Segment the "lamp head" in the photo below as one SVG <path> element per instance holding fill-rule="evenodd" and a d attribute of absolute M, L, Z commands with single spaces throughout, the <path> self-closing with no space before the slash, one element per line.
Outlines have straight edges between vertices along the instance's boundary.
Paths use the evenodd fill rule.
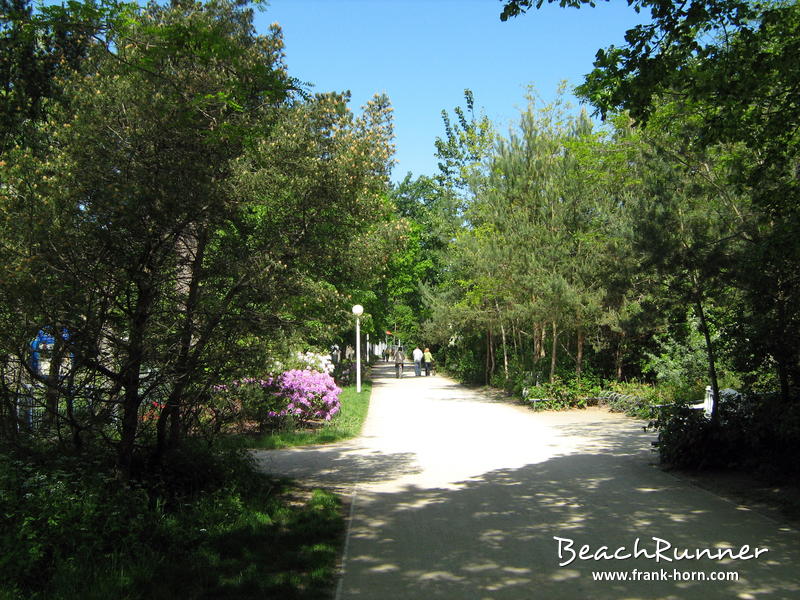
<path fill-rule="evenodd" d="M 352 312 L 355 316 L 359 317 L 358 316 L 362 315 L 364 310 L 362 305 L 356 305 L 352 306 Z"/>

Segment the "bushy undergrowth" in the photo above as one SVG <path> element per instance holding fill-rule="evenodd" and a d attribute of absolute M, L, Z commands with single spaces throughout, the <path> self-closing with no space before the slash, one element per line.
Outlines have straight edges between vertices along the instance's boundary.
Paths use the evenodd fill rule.
<path fill-rule="evenodd" d="M 675 398 L 670 389 L 636 382 L 607 382 L 603 387 L 603 391 L 600 395 L 599 404 L 606 406 L 613 412 L 621 412 L 627 415 L 644 419 L 651 419 L 659 407 L 674 402 Z M 691 401 L 699 402 L 702 398 Z"/>
<path fill-rule="evenodd" d="M 509 378 L 500 378 L 492 383 L 497 387 L 503 387 L 511 394 L 537 410 L 562 410 L 596 405 L 607 406 L 610 410 L 641 418 L 652 418 L 654 406 L 674 402 L 674 389 L 635 382 L 620 382 L 603 380 L 592 372 L 586 372 L 579 378 L 572 372 L 562 372 L 556 375 L 552 383 L 546 380 L 545 374 L 512 369 Z M 702 402 L 701 397 L 693 401 Z"/>
<path fill-rule="evenodd" d="M 481 353 L 468 344 L 454 346 L 446 346 L 442 348 L 437 356 L 437 367 L 458 380 L 470 384 L 481 383 L 485 383 L 485 373 L 482 367 L 484 360 Z"/>
<path fill-rule="evenodd" d="M 351 386 L 356 384 L 357 380 L 356 362 L 352 359 L 344 358 L 337 362 L 333 371 L 332 375 L 336 383 L 341 387 Z M 371 365 L 362 361 L 361 364 L 361 371 L 362 381 L 365 381 L 371 377 Z"/>
<path fill-rule="evenodd" d="M 0 600 L 103 598 L 155 599 L 164 598 L 319 598 L 330 584 L 343 525 L 337 498 L 319 490 L 309 498 L 290 498 L 295 492 L 285 485 L 255 472 L 240 452 L 213 453 L 196 446 L 170 457 L 170 468 L 149 469 L 133 482 L 121 482 L 112 467 L 113 460 L 99 453 L 68 456 L 1 451 L 0 457 Z"/>
<path fill-rule="evenodd" d="M 544 372 L 528 371 L 522 369 L 519 365 L 511 362 L 508 378 L 502 373 L 497 373 L 491 382 L 494 387 L 501 387 L 512 396 L 535 409 L 554 410 L 562 410 L 572 408 L 582 408 L 595 403 L 601 390 L 601 383 L 599 378 L 590 372 L 583 373 L 581 377 L 576 377 L 574 372 L 564 372 L 557 374 L 552 382 L 548 381 L 548 377 Z"/>
<path fill-rule="evenodd" d="M 545 382 L 527 387 L 522 387 L 520 394 L 524 402 L 536 409 L 559 410 L 574 408 L 583 408 L 595 402 L 601 390 L 598 379 L 589 375 L 579 379 L 573 376 L 566 379 L 556 376 L 553 382 Z"/>
<path fill-rule="evenodd" d="M 725 396 L 720 404 L 720 422 L 717 427 L 699 410 L 693 410 L 680 402 L 665 408 L 650 425 L 659 431 L 657 446 L 662 463 L 672 467 L 685 469 L 736 468 L 755 468 L 769 475 L 797 476 L 800 472 L 796 458 L 797 450 L 800 445 L 800 397 L 786 404 L 773 394 L 751 394 Z"/>

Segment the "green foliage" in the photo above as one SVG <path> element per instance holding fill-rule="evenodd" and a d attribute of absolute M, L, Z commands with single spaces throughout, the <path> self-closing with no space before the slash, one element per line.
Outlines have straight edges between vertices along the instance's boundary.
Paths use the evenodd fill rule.
<path fill-rule="evenodd" d="M 484 372 L 480 365 L 485 361 L 485 355 L 482 355 L 469 339 L 461 339 L 451 344 L 447 343 L 441 347 L 437 355 L 437 368 L 441 369 L 461 381 L 469 383 L 485 383 Z"/>
<path fill-rule="evenodd" d="M 662 335 L 657 338 L 657 352 L 646 352 L 643 368 L 643 372 L 654 376 L 657 387 L 671 397 L 697 401 L 704 397 L 705 389 L 708 384 L 708 369 L 707 352 L 703 336 L 699 329 L 698 320 L 690 315 L 686 323 L 688 331 L 681 335 L 677 331 L 672 335 Z M 719 360 L 719 388 L 727 388 L 740 389 L 741 381 L 729 368 L 725 360 Z M 716 331 L 712 331 L 712 342 L 719 345 L 721 335 Z"/>
<path fill-rule="evenodd" d="M 430 310 L 425 296 L 428 289 L 437 285 L 441 279 L 447 246 L 461 223 L 456 198 L 436 180 L 423 176 L 413 179 L 409 173 L 403 181 L 393 187 L 389 195 L 397 211 L 386 239 L 394 239 L 394 245 L 385 260 L 385 271 L 375 289 L 374 297 L 363 304 L 374 314 L 372 332 L 382 339 L 387 330 L 391 332 L 395 344 L 399 338 L 406 346 L 417 341 L 424 346 L 430 345 L 419 325 L 429 317 Z"/>
<path fill-rule="evenodd" d="M 71 332 L 65 351 L 78 358 L 66 369 L 40 377 L 19 368 L 10 377 L 16 390 L 34 382 L 47 391 L 37 401 L 54 414 L 73 390 L 92 389 L 104 415 L 120 409 L 119 430 L 110 422 L 60 415 L 73 446 L 83 437 L 106 441 L 118 449 L 120 466 L 127 472 L 141 448 L 161 456 L 193 429 L 192 417 L 202 418 L 211 386 L 246 374 L 283 342 L 301 337 L 309 344 L 328 346 L 351 321 L 350 294 L 374 284 L 381 272 L 382 232 L 390 207 L 386 198 L 391 151 L 391 108 L 385 96 L 375 96 L 356 117 L 349 108 L 347 94 L 302 94 L 283 63 L 283 41 L 279 27 L 257 35 L 247 3 L 226 2 L 157 4 L 125 9 L 84 52 L 74 76 L 53 79 L 62 102 L 48 103 L 36 129 L 46 145 L 25 137 L 20 144 L 0 149 L 0 218 L 3 224 L 0 248 L 0 349 L 20 365 L 29 363 L 30 340 L 42 326 L 64 326 Z M 163 405 L 151 433 L 140 426 L 141 412 L 153 401 Z M 14 430 L 5 419 L 0 426 Z"/>
<path fill-rule="evenodd" d="M 553 381 L 547 381 L 534 385 L 522 387 L 521 396 L 524 403 L 535 410 L 563 410 L 573 408 L 584 408 L 591 404 L 596 404 L 601 390 L 599 378 L 589 376 L 585 376 L 579 379 L 573 376 L 566 379 L 556 376 Z"/>
<path fill-rule="evenodd" d="M 687 397 L 699 397 L 705 388 L 707 379 L 707 365 L 704 345 L 702 336 L 693 328 L 688 339 L 683 343 L 670 338 L 663 338 L 659 340 L 659 354 L 646 354 L 647 361 L 643 368 L 643 372 L 654 374 L 658 386 L 667 386 L 676 390 L 678 395 L 683 395 Z"/>
<path fill-rule="evenodd" d="M 371 383 L 365 380 L 362 384 L 362 392 L 356 393 L 354 385 L 344 388 L 340 397 L 341 409 L 335 419 L 320 426 L 311 428 L 291 431 L 274 431 L 269 434 L 255 437 L 247 436 L 220 440 L 224 446 L 237 446 L 253 448 L 273 449 L 309 445 L 333 443 L 357 437 L 360 433 L 368 411 L 371 392 Z"/>
<path fill-rule="evenodd" d="M 769 477 L 790 477 L 797 474 L 798 468 L 792 449 L 800 443 L 800 410 L 796 401 L 785 405 L 775 393 L 769 394 L 723 395 L 720 405 L 720 422 L 717 426 L 707 419 L 701 410 L 694 410 L 681 402 L 663 408 L 650 425 L 659 432 L 657 445 L 661 462 L 672 467 L 686 469 L 741 468 L 754 469 Z"/>
<path fill-rule="evenodd" d="M 473 184 L 473 178 L 480 173 L 482 160 L 489 154 L 494 141 L 494 126 L 484 113 L 476 117 L 474 96 L 471 90 L 465 88 L 464 93 L 465 106 L 454 108 L 455 120 L 451 119 L 446 110 L 441 111 L 445 132 L 444 138 L 437 137 L 435 143 L 439 169 L 438 181 L 447 188 L 464 192 Z"/>
<path fill-rule="evenodd" d="M 632 0 L 627 3 L 637 10 L 650 9 L 650 21 L 625 32 L 626 45 L 598 51 L 595 67 L 577 91 L 604 116 L 619 122 L 619 114 L 630 115 L 644 137 L 647 169 L 640 171 L 642 188 L 625 197 L 645 209 L 633 221 L 639 247 L 671 290 L 669 294 L 694 305 L 705 337 L 709 331 L 703 315 L 707 303 L 720 308 L 733 307 L 725 328 L 725 349 L 732 348 L 732 362 L 753 381 L 772 369 L 786 402 L 800 381 L 797 339 L 800 334 L 800 289 L 793 274 L 800 255 L 797 176 L 800 112 L 797 106 L 798 70 L 792 67 L 800 26 L 800 5 L 796 2 L 746 2 L 742 0 L 714 0 L 684 3 L 667 0 Z M 544 1 L 508 0 L 504 5 L 503 20 L 542 6 Z M 715 343 L 705 340 L 710 383 L 716 390 Z M 560 6 L 594 5 L 593 1 L 561 0 Z"/>
<path fill-rule="evenodd" d="M 318 598 L 331 584 L 343 523 L 337 498 L 317 490 L 308 498 L 296 498 L 292 488 L 253 472 L 242 456 L 211 454 L 198 448 L 185 448 L 170 470 L 122 485 L 112 468 L 113 457 L 23 457 L 0 453 L 0 550 L 0 572 L 8 599 L 65 598 L 160 598 L 251 597 Z"/>
<path fill-rule="evenodd" d="M 106 31 L 124 21 L 126 13 L 135 5 L 119 2 L 100 3 L 75 1 L 59 5 L 34 5 L 28 0 L 1 0 L 0 5 L 0 109 L 0 152 L 5 152 L 15 144 L 46 143 L 37 130 L 37 124 L 45 118 L 52 104 L 63 101 L 61 83 L 81 70 L 81 62 L 88 56 L 92 44 L 103 39 Z"/>
<path fill-rule="evenodd" d="M 528 108 L 521 113 L 518 126 L 506 137 L 494 136 L 496 143 L 471 170 L 464 213 L 467 223 L 452 238 L 444 265 L 445 276 L 428 298 L 432 322 L 424 327 L 440 345 L 460 336 L 484 347 L 471 353 L 485 361 L 469 368 L 483 371 L 483 380 L 509 380 L 511 365 L 525 364 L 524 370 L 546 371 L 549 366 L 549 381 L 554 379 L 561 356 L 570 356 L 579 378 L 590 353 L 607 347 L 615 351 L 617 377 L 621 377 L 629 338 L 651 334 L 658 316 L 646 311 L 648 297 L 645 284 L 650 274 L 642 270 L 639 255 L 630 245 L 630 220 L 623 197 L 634 184 L 631 166 L 637 144 L 622 122 L 618 131 L 596 131 L 585 113 L 574 114 L 562 100 L 542 107 L 531 90 Z"/>
<path fill-rule="evenodd" d="M 672 389 L 635 382 L 609 382 L 604 385 L 599 397 L 599 404 L 607 406 L 614 412 L 623 412 L 627 415 L 644 419 L 652 419 L 661 406 L 676 402 L 678 398 L 692 398 L 685 396 L 675 396 Z M 701 395 L 691 402 L 699 402 L 703 396 Z"/>
<path fill-rule="evenodd" d="M 650 426 L 658 430 L 657 446 L 661 462 L 668 466 L 693 469 L 718 464 L 716 452 L 728 449 L 719 447 L 719 428 L 712 426 L 702 411 L 694 410 L 685 403 L 678 403 L 662 409 Z"/>
<path fill-rule="evenodd" d="M 4 523 L 2 534 L 3 559 L 0 568 L 3 580 L 13 582 L 22 590 L 30 590 L 53 578 L 60 564 L 64 564 L 71 556 L 74 560 L 83 555 L 112 554 L 118 539 L 122 544 L 129 543 L 136 533 L 130 533 L 124 520 L 119 517 L 127 514 L 138 505 L 147 506 L 147 495 L 141 490 L 132 490 L 128 493 L 120 493 L 112 473 L 105 471 L 98 472 L 97 465 L 94 461 L 79 462 L 75 459 L 62 458 L 45 469 L 34 463 L 3 454 L 0 458 L 0 469 Z M 97 532 L 108 530 L 107 543 L 97 536 Z M 81 469 L 80 475 L 73 477 L 77 467 Z M 86 493 L 85 487 L 91 488 L 92 492 Z"/>

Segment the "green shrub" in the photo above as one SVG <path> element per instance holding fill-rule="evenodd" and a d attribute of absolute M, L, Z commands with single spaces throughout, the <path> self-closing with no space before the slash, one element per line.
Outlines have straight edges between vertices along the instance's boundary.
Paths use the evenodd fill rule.
<path fill-rule="evenodd" d="M 622 412 L 629 416 L 648 419 L 653 417 L 659 406 L 670 404 L 676 401 L 669 389 L 636 382 L 610 382 L 604 386 L 604 390 L 600 395 L 600 404 L 608 406 L 612 412 Z M 702 401 L 702 397 L 696 401 Z"/>
<path fill-rule="evenodd" d="M 485 383 L 485 373 L 483 367 L 484 363 L 484 355 L 465 343 L 453 346 L 446 346 L 441 349 L 437 358 L 437 368 L 441 369 L 460 381 L 467 383 Z"/>
<path fill-rule="evenodd" d="M 719 443 L 716 433 L 702 411 L 693 409 L 685 403 L 678 402 L 661 408 L 649 426 L 658 430 L 658 439 L 655 443 L 661 463 L 667 466 L 676 468 L 695 469 L 712 466 L 708 459 L 717 456 L 713 446 Z"/>
<path fill-rule="evenodd" d="M 24 455 L 7 451 L 0 453 L 0 580 L 3 584 L 2 600 L 141 598 L 318 598 L 331 585 L 343 524 L 338 499 L 324 492 L 315 492 L 310 498 L 296 497 L 293 488 L 253 471 L 242 454 L 235 452 L 216 453 L 192 443 L 168 456 L 162 467 L 142 466 L 136 482 L 122 482 L 116 475 L 111 458 L 99 453 L 69 457 L 50 454 Z"/>
<path fill-rule="evenodd" d="M 232 447 L 275 449 L 305 445 L 333 443 L 358 436 L 362 429 L 368 411 L 371 392 L 371 382 L 365 380 L 362 384 L 362 392 L 357 393 L 354 386 L 344 388 L 340 397 L 341 410 L 336 418 L 317 427 L 296 430 L 290 429 L 269 432 L 259 436 L 230 436 L 223 439 L 221 444 Z"/>
<path fill-rule="evenodd" d="M 122 486 L 106 465 L 89 457 L 54 457 L 45 465 L 38 456 L 33 460 L 0 453 L 0 511 L 3 521 L 0 531 L 0 580 L 14 582 L 17 587 L 28 594 L 40 592 L 43 585 L 57 577 L 60 570 L 85 557 L 107 557 L 114 553 L 116 547 L 138 548 L 137 539 L 157 526 L 157 515 L 147 512 L 148 496 L 142 486 Z"/>
<path fill-rule="evenodd" d="M 203 441 L 189 438 L 180 447 L 169 451 L 160 464 L 142 465 L 137 475 L 138 479 L 137 484 L 147 490 L 151 505 L 155 502 L 166 503 L 169 509 L 173 506 L 196 501 L 203 495 L 220 491 L 248 489 L 253 469 L 253 461 L 251 455 L 241 448 L 213 448 Z"/>
<path fill-rule="evenodd" d="M 668 397 L 667 402 L 694 398 L 702 401 L 708 381 L 708 359 L 705 338 L 700 330 L 698 318 L 691 311 L 687 317 L 685 331 L 681 332 L 675 331 L 655 337 L 655 342 L 658 349 L 657 353 L 646 353 L 642 368 L 643 372 L 653 378 L 659 390 Z M 720 388 L 741 388 L 741 378 L 731 367 L 727 353 L 722 351 L 717 354 L 716 368 Z M 711 338 L 717 348 L 723 350 L 719 332 L 711 324 Z"/>
<path fill-rule="evenodd" d="M 563 379 L 557 375 L 552 383 L 548 382 L 542 383 L 528 387 L 523 387 L 521 391 L 523 402 L 536 409 L 559 410 L 573 408 L 582 408 L 595 403 L 600 391 L 599 380 L 590 374 L 578 379 L 574 375 L 568 379 Z"/>
<path fill-rule="evenodd" d="M 672 467 L 687 469 L 730 468 L 730 467 L 756 469 L 774 476 L 785 477 L 795 475 L 800 471 L 797 465 L 796 452 L 800 442 L 800 407 L 797 402 L 783 403 L 773 394 L 724 395 L 719 405 L 719 425 L 713 425 L 702 411 L 689 408 L 685 402 L 664 407 L 650 425 L 658 431 L 657 446 L 662 463 Z"/>

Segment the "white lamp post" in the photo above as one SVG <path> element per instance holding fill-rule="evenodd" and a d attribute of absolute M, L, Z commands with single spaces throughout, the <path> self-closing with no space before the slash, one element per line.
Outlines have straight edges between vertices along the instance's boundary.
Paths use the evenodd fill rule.
<path fill-rule="evenodd" d="M 356 389 L 357 393 L 361 393 L 361 365 L 360 342 L 360 322 L 359 318 L 363 313 L 363 306 L 359 305 L 353 305 L 352 311 L 356 318 Z"/>

